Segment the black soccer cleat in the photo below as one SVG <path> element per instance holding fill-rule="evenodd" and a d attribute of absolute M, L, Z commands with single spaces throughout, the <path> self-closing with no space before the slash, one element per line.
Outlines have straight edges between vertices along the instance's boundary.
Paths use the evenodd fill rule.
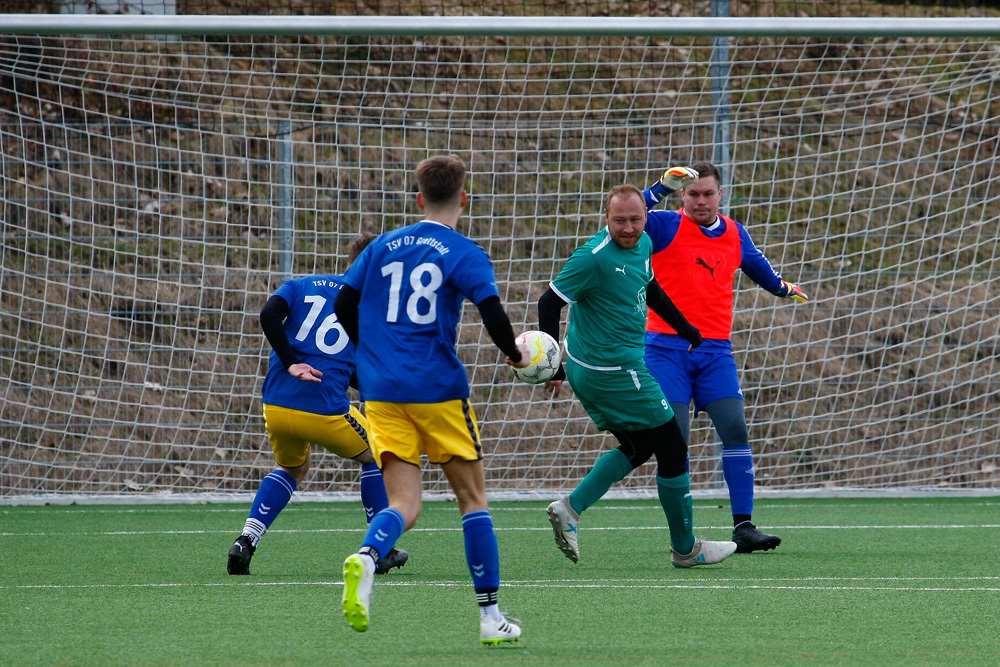
<path fill-rule="evenodd" d="M 389 552 L 386 557 L 381 559 L 377 564 L 374 573 L 379 575 L 388 573 L 392 568 L 400 568 L 408 561 L 408 552 L 402 549 L 392 548 Z"/>
<path fill-rule="evenodd" d="M 240 535 L 229 550 L 228 557 L 227 570 L 230 575 L 250 575 L 250 563 L 256 547 L 252 546 L 250 537 L 244 535 Z"/>
<path fill-rule="evenodd" d="M 734 528 L 732 536 L 732 540 L 737 546 L 736 553 L 751 553 L 755 551 L 765 551 L 775 549 L 781 542 L 781 537 L 760 532 L 751 522 L 745 522 Z"/>

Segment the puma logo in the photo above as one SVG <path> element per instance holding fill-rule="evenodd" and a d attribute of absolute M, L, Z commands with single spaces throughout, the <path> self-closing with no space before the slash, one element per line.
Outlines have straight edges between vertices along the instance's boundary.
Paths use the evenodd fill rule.
<path fill-rule="evenodd" d="M 618 272 L 620 271 L 623 275 L 626 275 L 625 268 L 624 264 L 622 268 L 615 267 L 615 271 Z"/>
<path fill-rule="evenodd" d="M 715 278 L 715 269 L 721 264 L 721 260 L 714 265 L 715 266 L 710 266 L 705 260 L 699 257 L 696 261 L 696 264 L 705 268 L 709 271 L 714 282 Z"/>

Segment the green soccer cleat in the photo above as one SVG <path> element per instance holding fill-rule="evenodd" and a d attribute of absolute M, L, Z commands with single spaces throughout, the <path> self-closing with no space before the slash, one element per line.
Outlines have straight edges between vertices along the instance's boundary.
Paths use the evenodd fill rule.
<path fill-rule="evenodd" d="M 343 567 L 344 587 L 342 606 L 347 623 L 357 632 L 365 632 L 369 626 L 369 609 L 373 586 L 375 564 L 370 557 L 359 554 L 353 554 L 345 560 Z"/>
<path fill-rule="evenodd" d="M 510 642 L 517 642 L 521 634 L 520 624 L 520 620 L 508 617 L 507 615 L 502 613 L 501 621 L 497 621 L 487 616 L 481 618 L 481 642 L 483 645 L 494 646 Z"/>

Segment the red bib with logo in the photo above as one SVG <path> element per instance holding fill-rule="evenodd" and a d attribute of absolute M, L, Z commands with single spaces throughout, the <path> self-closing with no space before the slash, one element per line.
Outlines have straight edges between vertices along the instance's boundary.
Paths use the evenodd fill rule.
<path fill-rule="evenodd" d="M 733 287 L 734 275 L 741 262 L 741 243 L 736 223 L 730 218 L 719 216 L 726 223 L 726 230 L 718 239 L 705 236 L 698 224 L 690 220 L 681 208 L 681 218 L 676 235 L 667 247 L 652 256 L 652 265 L 657 281 L 687 320 L 701 332 L 703 338 L 728 340 L 731 336 L 733 313 Z M 647 319 L 647 330 L 661 333 L 676 334 L 675 330 L 649 309 Z"/>

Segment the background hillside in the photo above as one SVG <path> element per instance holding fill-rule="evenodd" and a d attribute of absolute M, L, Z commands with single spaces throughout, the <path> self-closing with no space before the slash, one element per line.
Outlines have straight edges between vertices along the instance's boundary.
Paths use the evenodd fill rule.
<path fill-rule="evenodd" d="M 718 147 L 710 81 L 711 42 L 700 38 L 219 37 L 207 38 L 0 36 L 0 217 L 2 221 L 0 352 L 0 494 L 247 491 L 270 465 L 258 399 L 268 353 L 255 314 L 286 275 L 343 271 L 344 248 L 359 231 L 392 229 L 417 214 L 410 200 L 412 166 L 430 151 L 457 150 L 472 165 L 467 233 L 491 253 L 515 327 L 534 328 L 534 302 L 567 254 L 598 228 L 601 193 L 622 179 L 644 184 L 667 166 L 712 156 Z M 731 208 L 782 273 L 803 285 L 814 301 L 807 309 L 782 304 L 741 278 L 734 333 L 763 485 L 780 490 L 852 487 L 996 488 L 1000 336 L 995 166 L 999 131 L 995 40 L 775 38 L 730 39 Z M 557 489 L 576 477 L 606 445 L 571 396 L 552 403 L 511 381 L 474 317 L 466 317 L 460 341 L 490 452 L 492 490 Z M 709 16 L 710 2 L 330 3 L 177 2 L 178 13 L 448 15 Z M 995 2 L 732 2 L 731 16 L 998 16 Z M 697 489 L 715 488 L 713 436 L 699 421 L 692 464 Z M 325 458 L 305 491 L 351 491 L 356 470 Z M 1 9 L 51 11 L 57 6 L 38 3 Z M 651 480 L 640 474 L 628 482 L 641 491 Z"/>

